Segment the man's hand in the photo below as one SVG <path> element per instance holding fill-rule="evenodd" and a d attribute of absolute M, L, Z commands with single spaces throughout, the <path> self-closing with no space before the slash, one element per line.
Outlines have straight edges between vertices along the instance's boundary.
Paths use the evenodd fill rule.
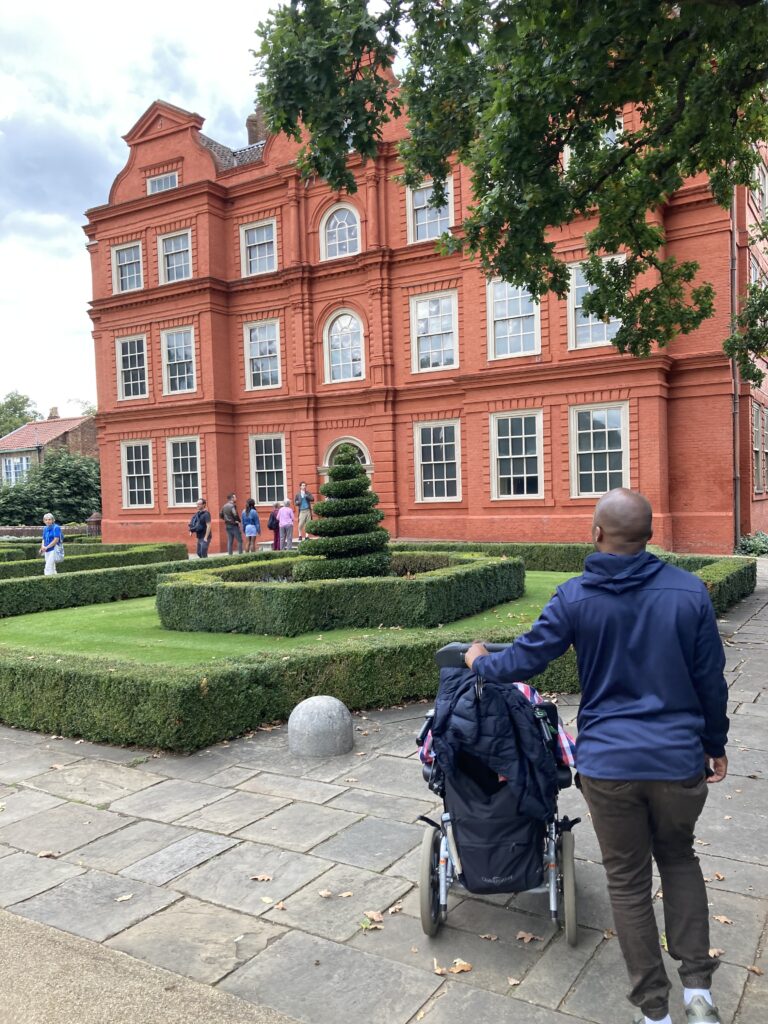
<path fill-rule="evenodd" d="M 465 654 L 465 663 L 469 669 L 471 669 L 475 660 L 479 657 L 485 656 L 490 653 L 481 642 L 475 640 Z"/>
<path fill-rule="evenodd" d="M 718 783 L 724 780 L 727 774 L 728 764 L 727 756 L 719 757 L 705 757 L 705 765 L 707 769 L 711 769 L 712 774 L 708 774 L 707 782 L 711 784 Z"/>

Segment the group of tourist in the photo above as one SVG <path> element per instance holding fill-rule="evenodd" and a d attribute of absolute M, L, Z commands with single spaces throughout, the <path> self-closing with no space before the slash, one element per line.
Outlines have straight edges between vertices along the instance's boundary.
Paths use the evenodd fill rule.
<path fill-rule="evenodd" d="M 307 527 L 312 518 L 313 494 L 307 489 L 306 482 L 302 481 L 292 503 L 289 499 L 274 503 L 267 522 L 267 528 L 273 535 L 272 550 L 291 550 L 293 546 L 294 525 L 298 517 L 298 541 L 303 541 L 307 536 Z M 238 553 L 256 551 L 261 532 L 261 524 L 255 500 L 249 497 L 241 513 L 237 510 L 237 496 L 234 492 L 229 494 L 220 511 L 220 518 L 224 521 L 227 540 L 227 555 L 233 555 L 236 546 Z M 201 558 L 207 557 L 212 535 L 212 518 L 206 500 L 201 498 L 197 502 L 197 509 L 189 523 L 189 533 L 197 539 L 197 555 Z"/>

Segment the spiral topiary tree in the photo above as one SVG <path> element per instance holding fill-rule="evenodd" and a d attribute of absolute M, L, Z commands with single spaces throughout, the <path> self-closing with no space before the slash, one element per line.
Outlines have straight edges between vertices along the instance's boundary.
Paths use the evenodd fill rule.
<path fill-rule="evenodd" d="M 305 541 L 301 547 L 301 555 L 325 555 L 324 561 L 301 562 L 296 565 L 292 577 L 298 580 L 386 575 L 390 572 L 391 558 L 387 548 L 390 533 L 377 525 L 385 516 L 377 509 L 378 495 L 370 490 L 370 481 L 352 446 L 342 444 L 337 452 L 334 464 L 329 471 L 329 481 L 320 488 L 320 493 L 327 499 L 313 506 L 317 517 L 308 528 L 315 539 Z"/>

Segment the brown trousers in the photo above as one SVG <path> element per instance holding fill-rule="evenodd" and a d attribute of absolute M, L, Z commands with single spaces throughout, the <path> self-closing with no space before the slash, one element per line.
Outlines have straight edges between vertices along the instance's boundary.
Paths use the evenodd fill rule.
<path fill-rule="evenodd" d="M 634 780 L 622 781 L 581 777 L 582 790 L 587 802 L 602 854 L 617 935 L 629 973 L 631 988 L 627 998 L 651 1020 L 661 1020 L 668 1012 L 669 979 L 664 968 L 652 900 L 652 856 L 656 862 L 662 882 L 665 929 L 669 954 L 681 963 L 678 972 L 685 987 L 709 989 L 718 961 L 709 956 L 709 915 L 706 889 L 699 863 L 693 847 L 695 825 L 707 799 L 707 783 L 704 773 L 700 777 L 674 782 Z"/>

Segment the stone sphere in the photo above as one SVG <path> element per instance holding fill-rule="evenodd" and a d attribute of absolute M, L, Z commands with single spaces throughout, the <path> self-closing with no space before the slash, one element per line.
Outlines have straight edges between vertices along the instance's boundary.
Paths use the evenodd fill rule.
<path fill-rule="evenodd" d="M 341 700 L 331 696 L 313 696 L 299 703 L 291 713 L 288 722 L 288 740 L 290 752 L 297 756 L 317 757 L 342 755 L 351 751 L 354 744 L 353 725 L 352 716 Z"/>

